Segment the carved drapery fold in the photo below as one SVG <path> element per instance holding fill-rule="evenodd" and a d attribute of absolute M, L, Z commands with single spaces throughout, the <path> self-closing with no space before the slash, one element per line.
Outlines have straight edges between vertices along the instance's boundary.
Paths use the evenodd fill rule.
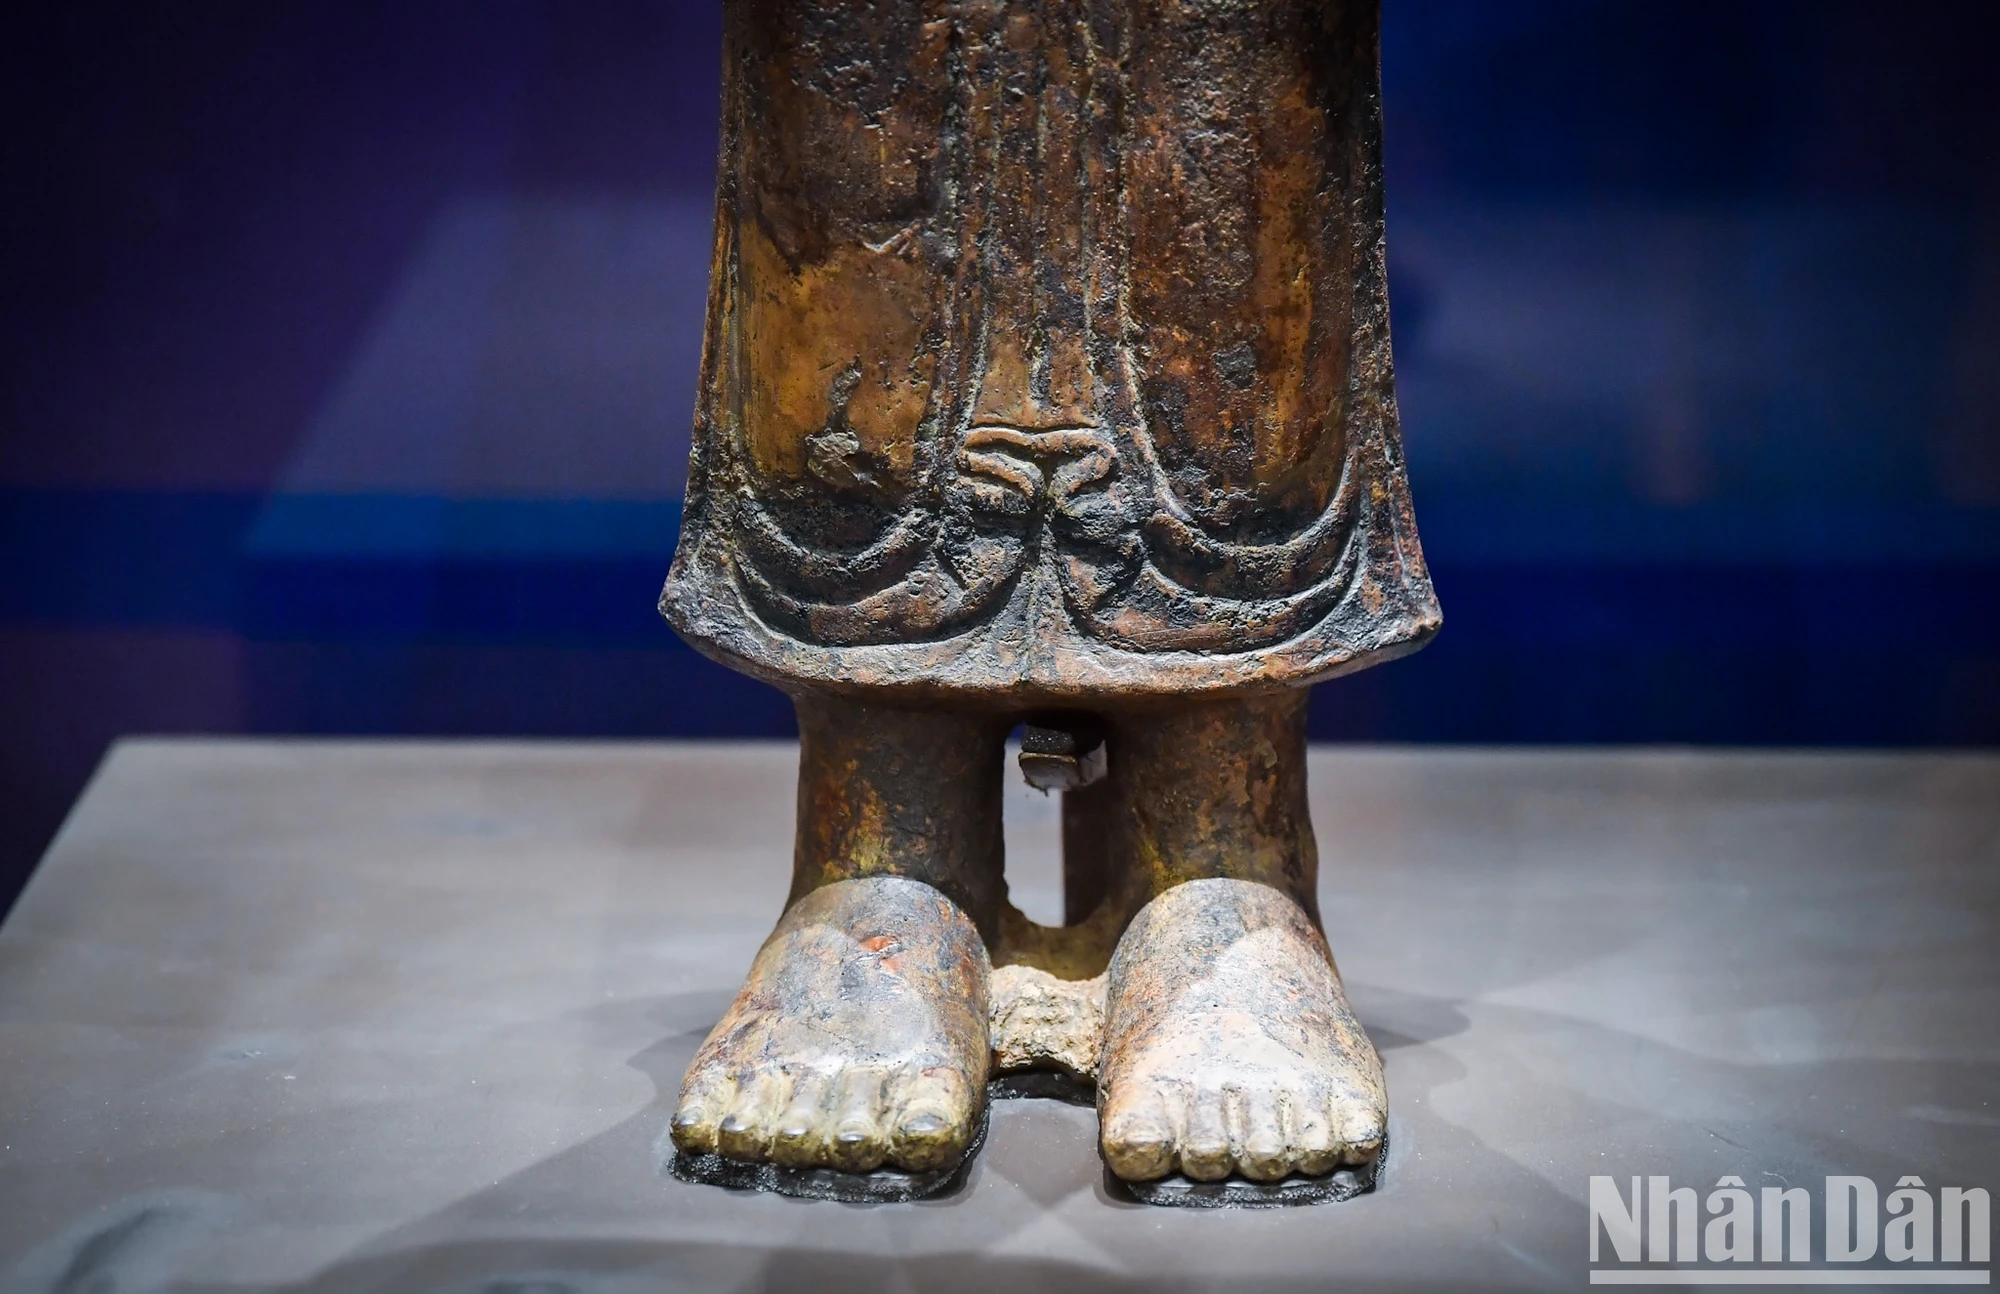
<path fill-rule="evenodd" d="M 750 0 L 729 9 L 723 148 L 709 326 L 683 543 L 662 606 L 696 645 L 770 678 L 1085 695 L 1100 689 L 1185 690 L 1301 682 L 1418 645 L 1438 623 L 1402 477 L 1388 341 L 1373 5 L 1067 0 L 872 6 Z"/>

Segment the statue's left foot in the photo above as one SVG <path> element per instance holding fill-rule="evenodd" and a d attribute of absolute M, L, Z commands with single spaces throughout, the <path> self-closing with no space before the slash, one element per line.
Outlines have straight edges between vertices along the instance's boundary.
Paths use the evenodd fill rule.
<path fill-rule="evenodd" d="M 1371 1169 L 1386 1132 L 1386 1095 L 1379 1058 L 1350 1008 L 1322 936 L 1296 902 L 1266 885 L 1211 878 L 1183 883 L 1154 898 L 1131 922 L 1111 963 L 1104 1054 L 1099 1080 L 1102 1151 L 1111 1171 L 1129 1183 L 1151 1182 L 1177 1172 L 1200 1184 L 1236 1176 L 1272 1184 L 1297 1173 L 1316 1178 L 1349 1164 Z"/>

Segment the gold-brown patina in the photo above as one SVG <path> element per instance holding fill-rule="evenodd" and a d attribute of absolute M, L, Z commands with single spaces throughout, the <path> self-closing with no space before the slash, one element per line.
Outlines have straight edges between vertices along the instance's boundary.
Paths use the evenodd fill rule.
<path fill-rule="evenodd" d="M 1366 0 L 1047 0 L 1016 2 L 733 0 L 726 6 L 724 121 L 706 345 L 682 541 L 661 607 L 703 652 L 783 687 L 798 700 L 803 747 L 792 902 L 739 999 L 691 1066 L 673 1132 L 686 1174 L 811 1193 L 886 1197 L 941 1187 L 975 1141 L 994 1064 L 1044 1064 L 1096 1085 L 1107 1165 L 1161 1203 L 1327 1198 L 1371 1181 L 1386 1124 L 1379 1062 L 1348 1008 L 1317 920 L 1316 861 L 1304 794 L 1304 686 L 1416 649 L 1439 626 L 1400 458 L 1384 276 L 1377 14 Z M 1037 928 L 1006 904 L 1000 831 L 1002 746 L 1016 723 L 1029 723 L 1031 776 L 1064 789 L 1067 927 Z"/>

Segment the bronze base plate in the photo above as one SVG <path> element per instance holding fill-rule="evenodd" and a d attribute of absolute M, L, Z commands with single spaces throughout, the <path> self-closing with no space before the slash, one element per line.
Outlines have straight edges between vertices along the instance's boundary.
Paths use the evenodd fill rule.
<path fill-rule="evenodd" d="M 767 1191 L 796 1198 L 852 1203 L 895 1203 L 930 1198 L 958 1190 L 987 1136 L 989 1117 L 984 1111 L 962 1158 L 951 1167 L 921 1174 L 886 1168 L 867 1173 L 850 1173 L 828 1168 L 790 1168 L 769 1163 L 733 1160 L 714 1153 L 689 1155 L 674 1149 L 670 1140 L 663 1137 L 668 1172 L 679 1181 L 742 1190 Z"/>
<path fill-rule="evenodd" d="M 1320 1177 L 1292 1176 L 1276 1182 L 1255 1182 L 1235 1177 L 1213 1182 L 1197 1182 L 1177 1174 L 1159 1180 L 1134 1183 L 1119 1179 L 1107 1166 L 1104 1173 L 1106 1191 L 1112 1198 L 1165 1207 L 1228 1209 L 1239 1208 L 1279 1208 L 1343 1201 L 1376 1189 L 1389 1148 L 1386 1139 L 1372 1160 L 1364 1165 L 1346 1166 Z"/>

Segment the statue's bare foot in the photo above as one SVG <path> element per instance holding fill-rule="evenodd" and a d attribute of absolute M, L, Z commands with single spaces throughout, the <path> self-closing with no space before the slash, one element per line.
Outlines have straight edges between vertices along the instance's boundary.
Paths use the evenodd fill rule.
<path fill-rule="evenodd" d="M 1298 905 L 1275 889 L 1247 881 L 1208 879 L 1183 883 L 1155 897 L 1131 922 L 1111 963 L 1104 1059 L 1099 1081 L 1102 1149 L 1111 1171 L 1128 1182 L 1149 1182 L 1177 1172 L 1197 1182 L 1216 1182 L 1237 1173 L 1255 1182 L 1274 1182 L 1296 1173 L 1317 1177 L 1344 1165 L 1368 1165 L 1381 1149 L 1386 1129 L 1386 1095 L 1379 1058 L 1349 1007 L 1322 936 Z"/>
<path fill-rule="evenodd" d="M 760 951 L 741 991 L 690 1064 L 670 1131 L 680 1152 L 799 1169 L 829 1168 L 860 1175 L 887 1166 L 916 1174 L 953 1168 L 966 1154 L 982 1112 L 989 1055 L 986 989 L 989 961 L 979 932 L 957 907 L 931 886 L 899 877 L 882 876 L 825 884 L 794 903 Z"/>

